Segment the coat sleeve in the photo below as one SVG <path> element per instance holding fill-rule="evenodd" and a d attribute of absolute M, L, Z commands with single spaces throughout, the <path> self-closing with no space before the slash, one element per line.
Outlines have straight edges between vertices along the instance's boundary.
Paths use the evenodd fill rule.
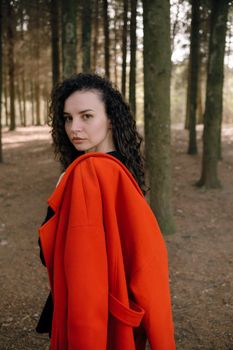
<path fill-rule="evenodd" d="M 144 198 L 137 193 L 128 185 L 127 189 L 121 184 L 121 193 L 124 198 L 124 203 L 128 203 L 124 207 L 125 218 L 127 216 L 126 230 L 122 228 L 122 232 L 125 237 L 128 233 L 128 241 L 124 250 L 126 265 L 128 272 L 128 277 L 129 291 L 133 293 L 134 298 L 137 304 L 145 310 L 145 314 L 142 321 L 142 325 L 145 330 L 150 344 L 151 350 L 175 350 L 175 344 L 169 283 L 169 275 L 167 249 L 157 221 L 151 209 Z M 123 227 L 122 208 L 118 213 L 119 221 Z"/>
<path fill-rule="evenodd" d="M 129 292 L 134 297 L 134 301 L 146 311 L 142 321 L 142 325 L 147 335 L 152 350 L 174 350 L 175 346 L 169 283 L 168 260 L 166 246 L 156 219 L 151 209 L 135 183 L 126 171 L 122 170 L 118 165 L 111 163 L 107 160 L 106 168 L 104 171 L 96 159 L 95 162 L 102 192 L 104 195 L 106 206 L 105 225 L 108 226 L 108 219 L 114 214 L 117 218 L 117 223 L 121 240 L 121 244 L 127 281 Z M 113 180 L 108 182 L 107 176 Z M 118 179 L 113 182 L 114 177 Z"/>
<path fill-rule="evenodd" d="M 169 289 L 167 272 L 166 267 L 163 266 L 158 258 L 155 255 L 147 264 L 137 271 L 135 271 L 130 284 L 130 289 L 133 293 L 136 302 L 146 311 L 142 321 L 142 326 L 145 330 L 150 344 L 151 350 L 175 350 L 175 345 L 173 324 Z"/>
<path fill-rule="evenodd" d="M 122 236 L 128 235 L 128 240 L 124 249 L 125 262 L 127 261 L 126 267 L 128 271 L 128 277 L 129 291 L 132 292 L 136 303 L 144 309 L 145 313 L 142 321 L 142 325 L 145 330 L 150 344 L 151 350 L 175 350 L 175 344 L 169 283 L 169 275 L 167 251 L 164 240 L 157 221 L 151 209 L 144 198 L 137 193 L 130 185 L 122 185 L 126 181 L 122 181 L 120 194 L 124 197 L 124 203 L 128 203 L 124 207 L 125 218 L 127 216 L 126 231 L 123 225 L 122 207 L 118 212 L 119 222 L 121 222 L 122 232 Z"/>
<path fill-rule="evenodd" d="M 107 260 L 104 231 L 102 219 L 102 206 L 100 192 L 96 175 L 88 161 L 75 169 L 71 194 L 71 205 L 69 213 L 69 224 L 67 233 L 65 253 L 64 257 L 65 273 L 67 285 L 68 303 L 68 342 L 70 350 L 82 349 L 89 350 L 106 348 L 107 340 L 108 300 L 108 287 Z"/>

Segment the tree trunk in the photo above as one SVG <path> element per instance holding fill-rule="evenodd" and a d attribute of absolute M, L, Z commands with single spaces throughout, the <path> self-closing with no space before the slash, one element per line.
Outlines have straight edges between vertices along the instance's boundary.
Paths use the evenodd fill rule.
<path fill-rule="evenodd" d="M 99 28 L 99 0 L 95 0 L 95 9 L 94 26 L 94 35 L 93 52 L 93 62 L 92 66 L 93 71 L 96 71 L 97 65 L 98 46 Z"/>
<path fill-rule="evenodd" d="M 21 92 L 20 87 L 20 81 L 19 83 L 20 77 L 18 80 L 18 84 L 17 84 L 15 89 L 16 91 L 16 96 L 18 103 L 18 108 L 20 119 L 20 125 L 23 126 L 23 115 L 22 100 Z"/>
<path fill-rule="evenodd" d="M 76 17 L 77 15 L 76 10 L 76 6 L 77 0 L 67 0 L 62 2 L 62 11 L 61 16 L 62 14 L 62 60 L 63 74 L 63 78 L 66 78 L 77 72 L 77 35 L 76 30 L 77 24 Z"/>
<path fill-rule="evenodd" d="M 117 87 L 118 85 L 118 54 L 117 49 L 119 40 L 118 35 L 119 31 L 117 26 L 118 10 L 118 5 L 117 0 L 115 0 L 114 3 L 114 81 Z"/>
<path fill-rule="evenodd" d="M 3 159 L 2 144 L 2 50 L 2 29 L 2 0 L 0 0 L 0 163 L 3 163 Z"/>
<path fill-rule="evenodd" d="M 31 105 L 31 113 L 32 121 L 32 125 L 35 125 L 35 113 L 34 98 L 34 84 L 33 80 L 31 80 L 30 85 Z"/>
<path fill-rule="evenodd" d="M 190 93 L 188 97 L 190 97 L 190 101 L 191 102 L 187 103 L 189 107 L 188 113 L 189 117 L 189 137 L 188 154 L 197 154 L 196 128 L 196 119 L 198 88 L 199 66 L 199 38 L 200 16 L 200 11 L 199 6 L 200 8 L 199 0 L 192 0 L 192 12 L 191 29 L 190 52 L 190 77 L 189 82 L 190 86 L 189 88 Z"/>
<path fill-rule="evenodd" d="M 82 19 L 82 46 L 83 64 L 82 66 L 83 72 L 90 72 L 91 70 L 91 37 L 92 17 L 92 1 L 90 0 L 83 0 Z"/>
<path fill-rule="evenodd" d="M 137 0 L 131 0 L 131 11 L 130 32 L 130 68 L 129 89 L 129 101 L 133 116 L 136 120 L 136 47 L 137 43 L 136 34 L 137 23 L 136 25 L 137 11 Z"/>
<path fill-rule="evenodd" d="M 8 67 L 9 83 L 10 105 L 10 125 L 9 130 L 11 131 L 15 130 L 16 125 L 15 120 L 15 91 L 14 82 L 15 78 L 14 65 L 14 15 L 13 10 L 14 12 L 13 5 L 8 1 L 6 1 L 7 21 L 7 31 L 8 53 Z"/>
<path fill-rule="evenodd" d="M 59 7 L 58 0 L 51 0 L 50 7 L 50 11 L 51 31 L 51 36 L 52 56 L 52 81 L 54 87 L 56 84 L 60 79 L 60 71 L 59 66 L 60 66 L 59 45 Z"/>
<path fill-rule="evenodd" d="M 104 44 L 105 51 L 104 49 L 105 55 L 105 76 L 108 78 L 110 78 L 110 72 L 109 65 L 110 61 L 109 44 L 109 24 L 108 5 L 108 0 L 103 0 L 103 10 L 104 28 L 104 35 L 105 39 Z"/>
<path fill-rule="evenodd" d="M 128 23 L 128 0 L 123 0 L 124 5 L 123 14 L 123 23 L 122 42 L 122 70 L 121 87 L 121 91 L 123 96 L 125 97 L 126 93 L 126 67 L 127 61 L 126 63 L 127 55 L 127 41 Z"/>
<path fill-rule="evenodd" d="M 145 147 L 147 164 L 150 178 L 150 205 L 155 214 L 160 225 L 161 229 L 164 234 L 173 233 L 175 229 L 171 203 L 171 171 L 170 138 L 170 85 L 171 63 L 170 34 L 170 8 L 168 0 L 143 0 L 143 7 L 144 37 L 144 93 L 145 103 L 144 107 L 145 113 Z"/>
<path fill-rule="evenodd" d="M 197 100 L 197 124 L 203 124 L 203 111 L 202 94 L 202 81 L 201 72 L 199 68 L 198 86 L 198 90 L 197 95 L 198 93 Z"/>
<path fill-rule="evenodd" d="M 3 75 L 4 82 L 3 86 L 4 94 L 4 99 L 5 115 L 5 125 L 8 126 L 9 126 L 9 117 L 8 100 L 8 90 L 7 86 L 8 88 L 7 80 L 8 76 L 6 66 L 5 67 Z"/>
<path fill-rule="evenodd" d="M 40 88 L 39 81 L 36 80 L 35 85 L 35 95 L 36 111 L 36 124 L 37 126 L 41 125 L 40 110 Z"/>
<path fill-rule="evenodd" d="M 35 65 L 36 65 L 35 69 L 36 73 L 35 92 L 36 114 L 36 124 L 37 126 L 41 125 L 41 119 L 40 100 L 41 95 L 40 90 L 40 54 L 40 49 L 41 45 L 40 38 L 40 22 L 39 17 L 36 17 L 36 25 L 38 29 L 37 34 L 35 40 L 35 48 L 34 46 L 35 54 Z M 36 5 L 38 13 L 40 12 L 41 8 L 40 3 L 36 1 Z"/>
<path fill-rule="evenodd" d="M 47 125 L 48 123 L 48 101 L 45 95 L 43 99 L 44 113 L 45 118 L 44 121 L 44 125 Z"/>
<path fill-rule="evenodd" d="M 188 68 L 187 81 L 187 85 L 186 102 L 186 108 L 185 119 L 185 123 L 184 127 L 186 131 L 187 130 L 189 129 L 190 117 L 190 106 L 191 84 L 191 57 L 189 57 Z"/>
<path fill-rule="evenodd" d="M 27 61 L 25 62 L 24 58 L 21 64 L 20 69 L 18 73 L 18 92 L 19 104 L 18 102 L 20 113 L 20 117 L 21 125 L 25 127 L 26 125 L 26 103 L 25 98 L 26 100 L 25 91 L 25 73 L 26 65 Z M 25 16 L 26 12 L 25 11 L 24 6 L 20 6 L 19 10 L 20 32 L 20 40 L 23 44 L 24 43 L 26 42 L 25 38 L 26 39 L 24 27 L 25 21 Z M 25 52 L 24 46 L 26 45 L 24 44 L 21 50 L 23 56 Z"/>
<path fill-rule="evenodd" d="M 219 154 L 219 150 L 222 115 L 222 100 L 224 76 L 224 55 L 225 49 L 226 27 L 228 14 L 229 0 L 224 0 L 220 1 L 216 0 L 212 0 L 211 21 L 208 62 L 207 69 L 207 77 L 206 98 L 204 120 L 203 147 L 202 170 L 201 178 L 197 183 L 198 186 L 204 186 L 207 188 L 217 188 L 221 186 L 220 182 L 218 178 L 217 170 Z"/>
<path fill-rule="evenodd" d="M 25 73 L 23 69 L 22 76 L 22 94 L 23 110 L 23 125 L 25 126 L 27 125 L 26 114 L 26 99 L 25 84 Z"/>

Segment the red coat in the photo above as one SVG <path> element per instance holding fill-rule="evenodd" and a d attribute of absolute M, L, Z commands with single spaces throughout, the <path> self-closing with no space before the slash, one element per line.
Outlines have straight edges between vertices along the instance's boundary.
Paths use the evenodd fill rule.
<path fill-rule="evenodd" d="M 138 185 L 126 167 L 114 157 L 108 154 L 91 152 L 80 156 L 68 167 L 60 183 L 48 200 L 48 204 L 54 209 L 55 215 L 39 229 L 39 234 L 48 272 L 54 307 L 51 342 L 51 350 L 144 350 L 147 336 L 152 350 L 174 350 L 175 346 L 169 286 L 167 251 L 157 222 Z"/>

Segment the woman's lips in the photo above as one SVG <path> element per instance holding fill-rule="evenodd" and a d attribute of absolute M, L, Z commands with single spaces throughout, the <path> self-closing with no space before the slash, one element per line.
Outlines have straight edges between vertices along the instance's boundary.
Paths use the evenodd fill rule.
<path fill-rule="evenodd" d="M 77 142 L 77 144 L 80 143 L 81 143 L 87 139 L 81 138 L 74 138 L 73 137 L 72 142 L 76 144 Z"/>

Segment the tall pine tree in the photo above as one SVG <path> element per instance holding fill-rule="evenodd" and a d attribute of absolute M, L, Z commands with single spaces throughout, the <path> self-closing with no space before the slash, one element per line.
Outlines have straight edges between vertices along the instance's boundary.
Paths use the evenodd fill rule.
<path fill-rule="evenodd" d="M 217 170 L 220 150 L 219 149 L 221 143 L 220 139 L 221 131 L 223 95 L 224 69 L 224 61 L 225 45 L 227 22 L 229 4 L 229 0 L 212 0 L 211 5 L 211 22 L 209 44 L 207 75 L 206 98 L 204 120 L 203 147 L 202 170 L 201 177 L 197 184 L 199 186 L 204 186 L 207 188 L 216 188 L 220 187 L 220 183 Z"/>
<path fill-rule="evenodd" d="M 150 205 L 156 216 L 160 225 L 162 232 L 166 234 L 174 232 L 174 224 L 171 203 L 171 168 L 170 145 L 170 83 L 171 61 L 170 34 L 170 7 L 169 0 L 143 0 L 144 43 L 144 90 L 145 102 L 144 106 L 145 114 L 145 141 L 146 159 L 148 167 L 150 180 Z"/>
<path fill-rule="evenodd" d="M 76 71 L 77 69 L 77 28 L 76 30 L 77 25 L 76 21 L 77 17 L 76 8 L 77 0 L 67 0 L 62 2 L 62 9 L 61 13 L 62 19 L 62 61 L 63 73 L 62 71 L 63 78 L 66 78 L 77 72 Z"/>
<path fill-rule="evenodd" d="M 188 80 L 189 84 L 188 89 L 189 93 L 187 97 L 190 99 L 187 103 L 189 107 L 188 113 L 189 119 L 188 117 L 189 123 L 189 139 L 188 154 L 197 154 L 196 125 L 196 116 L 197 106 L 198 88 L 199 66 L 199 36 L 200 16 L 199 12 L 200 12 L 200 0 L 192 0 L 192 10 L 191 33 L 190 44 L 189 71 L 190 77 Z"/>
<path fill-rule="evenodd" d="M 51 35 L 52 55 L 52 75 L 53 87 L 60 79 L 60 65 L 59 44 L 59 1 L 57 0 L 51 0 L 50 5 L 50 15 L 51 31 Z"/>
<path fill-rule="evenodd" d="M 131 0 L 131 9 L 130 30 L 130 66 L 129 87 L 129 101 L 132 112 L 134 117 L 136 118 L 136 53 L 137 39 L 136 35 L 137 23 L 136 19 L 137 17 L 137 0 Z"/>
<path fill-rule="evenodd" d="M 0 0 L 0 163 L 4 162 L 3 161 L 2 144 L 2 36 L 3 38 L 2 31 L 2 0 Z"/>

